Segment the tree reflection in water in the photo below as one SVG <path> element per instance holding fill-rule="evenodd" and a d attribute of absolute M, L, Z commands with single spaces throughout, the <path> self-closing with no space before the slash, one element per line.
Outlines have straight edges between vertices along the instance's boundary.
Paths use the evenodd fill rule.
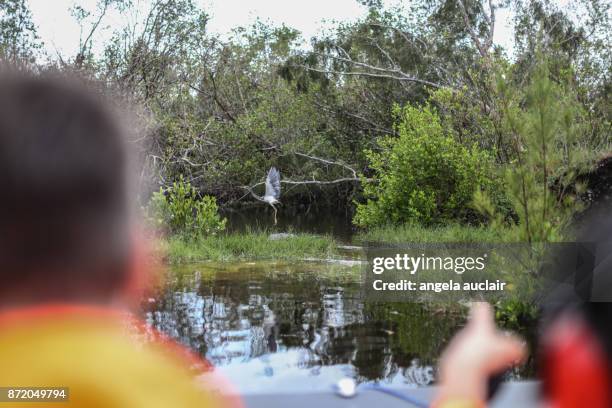
<path fill-rule="evenodd" d="M 434 316 L 419 304 L 383 303 L 370 303 L 362 292 L 360 267 L 353 267 L 305 262 L 290 264 L 268 263 L 214 264 L 195 265 L 170 270 L 170 279 L 143 303 L 147 323 L 202 355 L 224 372 L 243 390 L 264 391 L 275 386 L 287 389 L 325 388 L 342 377 L 350 376 L 360 381 L 381 381 L 422 386 L 433 382 L 435 359 L 462 319 L 445 314 Z"/>

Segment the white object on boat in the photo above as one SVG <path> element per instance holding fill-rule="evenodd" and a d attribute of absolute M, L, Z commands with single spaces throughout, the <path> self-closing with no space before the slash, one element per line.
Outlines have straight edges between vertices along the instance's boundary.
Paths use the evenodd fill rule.
<path fill-rule="evenodd" d="M 350 378 L 343 378 L 336 383 L 336 390 L 337 394 L 345 398 L 353 398 L 356 394 L 356 383 L 354 379 Z"/>

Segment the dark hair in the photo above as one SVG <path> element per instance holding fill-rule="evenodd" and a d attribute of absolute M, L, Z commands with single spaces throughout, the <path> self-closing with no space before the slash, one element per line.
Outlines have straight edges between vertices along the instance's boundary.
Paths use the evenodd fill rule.
<path fill-rule="evenodd" d="M 0 299 L 13 294 L 59 301 L 71 298 L 109 296 L 125 283 L 129 250 L 129 213 L 126 194 L 126 178 L 127 156 L 122 133 L 114 117 L 95 95 L 64 79 L 20 76 L 6 76 L 0 79 Z"/>

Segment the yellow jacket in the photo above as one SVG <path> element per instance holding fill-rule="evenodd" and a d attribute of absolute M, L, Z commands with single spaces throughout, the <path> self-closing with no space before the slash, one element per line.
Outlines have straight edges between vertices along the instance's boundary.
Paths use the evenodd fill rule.
<path fill-rule="evenodd" d="M 194 407 L 203 408 L 220 407 L 241 408 L 239 397 L 225 397 L 217 392 L 204 392 L 204 387 L 196 384 L 196 373 L 209 369 L 204 361 L 186 357 L 188 353 L 123 313 L 89 306 L 48 305 L 47 306 L 0 313 L 0 387 L 69 387 L 68 402 L 0 402 L 0 407 L 85 407 L 90 408 L 105 407 Z M 211 388 L 210 382 L 215 382 L 213 388 L 228 391 L 229 385 L 217 376 L 209 375 L 207 389 Z"/>

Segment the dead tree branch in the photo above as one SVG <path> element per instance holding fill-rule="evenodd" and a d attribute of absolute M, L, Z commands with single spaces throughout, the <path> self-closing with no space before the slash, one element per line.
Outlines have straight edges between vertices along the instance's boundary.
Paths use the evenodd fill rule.
<path fill-rule="evenodd" d="M 459 7 L 467 30 L 474 44 L 483 58 L 489 58 L 489 51 L 493 44 L 493 40 L 495 21 L 495 7 L 492 0 L 488 0 L 489 10 L 489 15 L 485 12 L 483 6 L 483 13 L 488 25 L 488 30 L 487 37 L 484 43 L 482 42 L 471 23 L 467 9 L 464 0 L 458 0 Z"/>
<path fill-rule="evenodd" d="M 298 152 L 293 152 L 295 155 L 309 159 L 321 162 L 330 165 L 334 165 L 342 167 L 348 170 L 352 173 L 353 177 L 351 180 L 358 179 L 357 172 L 352 168 L 344 163 L 331 161 L 332 160 L 325 159 L 310 155 Z"/>
<path fill-rule="evenodd" d="M 379 68 L 378 70 L 387 73 L 378 73 L 363 71 L 341 71 L 322 69 L 304 65 L 296 65 L 296 67 L 319 73 L 330 74 L 344 76 L 357 76 L 377 78 L 408 82 L 418 83 L 442 89 L 443 85 L 414 77 L 397 70 L 386 69 Z"/>

